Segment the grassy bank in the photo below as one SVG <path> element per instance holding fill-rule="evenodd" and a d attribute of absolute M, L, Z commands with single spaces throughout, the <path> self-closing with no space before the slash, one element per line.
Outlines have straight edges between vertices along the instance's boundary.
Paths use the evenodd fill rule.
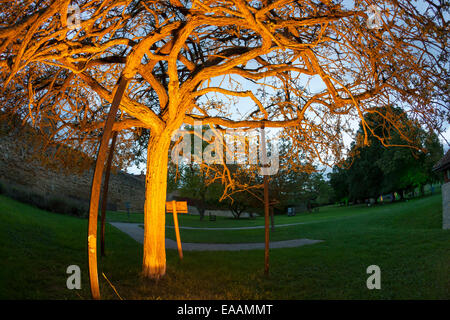
<path fill-rule="evenodd" d="M 175 250 L 167 250 L 167 276 L 158 282 L 143 280 L 139 275 L 142 257 L 142 245 L 107 224 L 107 256 L 99 259 L 101 293 L 104 299 L 117 299 L 116 295 L 103 277 L 103 271 L 124 299 L 450 299 L 450 231 L 441 229 L 441 196 L 435 196 L 373 208 L 362 207 L 322 209 L 316 216 L 295 216 L 286 223 L 312 222 L 306 224 L 276 229 L 272 236 L 273 241 L 297 238 L 322 239 L 323 243 L 303 247 L 270 250 L 271 277 L 263 277 L 263 250 L 235 252 L 186 252 L 181 263 Z M 89 299 L 86 246 L 87 220 L 43 211 L 0 196 L 0 257 L 2 264 L 0 271 L 0 299 Z M 213 242 L 259 242 L 263 240 L 262 229 L 225 231 L 182 230 L 182 241 Z M 82 273 L 82 290 L 68 290 L 66 286 L 66 267 L 73 264 L 80 265 Z M 366 268 L 373 263 L 381 267 L 381 290 L 367 290 L 366 285 Z M 243 221 L 229 226 L 242 226 Z M 168 236 L 173 237 L 172 231 L 168 228 Z M 286 222 L 276 218 L 279 225 Z M 257 219 L 248 223 L 260 223 Z"/>

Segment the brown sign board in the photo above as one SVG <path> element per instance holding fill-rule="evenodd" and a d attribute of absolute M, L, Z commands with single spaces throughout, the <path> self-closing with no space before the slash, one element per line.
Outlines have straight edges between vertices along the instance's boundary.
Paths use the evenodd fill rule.
<path fill-rule="evenodd" d="M 175 208 L 177 213 L 188 213 L 187 201 L 168 201 L 166 203 L 166 212 L 168 213 L 173 212 L 173 204 L 174 202 L 176 203 L 176 207 Z"/>

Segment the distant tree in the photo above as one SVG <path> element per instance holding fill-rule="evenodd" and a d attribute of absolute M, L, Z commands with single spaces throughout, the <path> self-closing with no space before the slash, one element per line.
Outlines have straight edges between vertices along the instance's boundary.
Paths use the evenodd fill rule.
<path fill-rule="evenodd" d="M 432 167 L 443 154 L 443 149 L 436 134 L 423 130 L 418 123 L 408 118 L 401 108 L 387 107 L 365 115 L 364 120 L 373 129 L 368 138 L 369 144 L 364 146 L 361 142 L 363 134 L 361 125 L 351 149 L 351 155 L 344 163 L 344 168 L 335 167 L 330 175 L 330 181 L 338 198 L 347 196 L 353 201 L 368 198 L 377 198 L 380 194 L 397 192 L 402 198 L 405 191 L 411 190 L 437 180 L 438 176 L 432 172 Z M 386 124 L 384 119 L 387 115 L 395 119 L 399 126 L 402 126 L 401 134 L 394 128 Z M 378 113 L 384 113 L 383 117 Z"/>
<path fill-rule="evenodd" d="M 349 197 L 350 202 L 358 199 L 371 198 L 377 198 L 380 193 L 383 180 L 383 170 L 376 164 L 376 160 L 381 156 L 382 149 L 379 143 L 369 139 L 370 146 L 358 148 L 355 146 L 353 150 L 357 150 L 358 153 L 352 163 L 350 168 L 347 173 L 348 177 Z"/>
<path fill-rule="evenodd" d="M 333 190 L 333 202 L 338 202 L 342 203 L 348 200 L 349 190 L 349 184 L 347 176 L 346 168 L 341 167 L 336 165 L 332 169 L 332 171 L 328 175 L 330 185 Z"/>
<path fill-rule="evenodd" d="M 313 182 L 316 187 L 314 188 L 318 191 L 316 191 L 316 196 L 314 200 L 316 204 L 320 206 L 325 205 L 332 203 L 335 197 L 333 188 L 332 187 L 329 181 L 325 180 L 324 174 L 319 172 L 313 175 Z"/>
<path fill-rule="evenodd" d="M 415 129 L 413 133 L 415 136 L 415 143 L 419 149 L 413 149 L 397 147 L 391 148 L 383 148 L 381 156 L 377 159 L 376 164 L 383 172 L 383 182 L 380 190 L 384 193 L 396 192 L 403 198 L 404 191 L 410 191 L 418 187 L 423 194 L 423 188 L 425 184 L 434 182 L 440 179 L 432 170 L 432 166 L 443 156 L 443 148 L 437 136 L 432 133 L 428 133 L 413 124 L 411 128 Z M 402 140 L 396 135 L 392 140 L 396 140 L 399 144 Z"/>
<path fill-rule="evenodd" d="M 208 187 L 207 180 L 206 182 L 205 172 L 191 164 L 179 168 L 180 174 L 180 187 L 178 191 L 181 197 L 188 197 L 194 199 L 196 208 L 199 211 L 200 219 L 203 220 L 206 208 L 208 195 L 207 196 Z"/>

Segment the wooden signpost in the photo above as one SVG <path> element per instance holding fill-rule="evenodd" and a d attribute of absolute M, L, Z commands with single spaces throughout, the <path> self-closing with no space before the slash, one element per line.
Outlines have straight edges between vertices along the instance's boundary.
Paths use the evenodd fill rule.
<path fill-rule="evenodd" d="M 186 201 L 182 201 L 178 202 L 174 200 L 175 201 L 167 201 L 166 204 L 166 212 L 168 213 L 172 212 L 173 214 L 174 226 L 176 234 L 176 236 L 178 251 L 180 259 L 183 259 L 183 256 L 181 243 L 179 229 L 177 215 L 177 213 L 188 213 L 187 203 Z"/>

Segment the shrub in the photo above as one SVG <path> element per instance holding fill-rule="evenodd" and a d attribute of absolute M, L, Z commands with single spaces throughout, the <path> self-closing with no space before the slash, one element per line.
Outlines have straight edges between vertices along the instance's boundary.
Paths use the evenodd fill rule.
<path fill-rule="evenodd" d="M 38 194 L 33 193 L 29 193 L 28 196 L 28 201 L 27 203 L 34 206 L 44 210 L 46 209 L 48 205 L 48 201 L 45 197 Z"/>
<path fill-rule="evenodd" d="M 6 191 L 7 196 L 17 201 L 31 205 L 37 207 L 41 209 L 45 209 L 47 208 L 47 204 L 48 202 L 46 198 L 40 195 L 35 193 L 31 193 L 22 189 L 14 187 L 12 187 Z"/>
<path fill-rule="evenodd" d="M 17 201 L 25 203 L 30 204 L 30 194 L 27 192 L 21 189 L 18 189 L 14 187 L 12 187 L 7 191 L 7 195 L 13 199 Z"/>
<path fill-rule="evenodd" d="M 50 198 L 48 202 L 48 206 L 47 210 L 56 213 L 66 213 L 67 211 L 68 206 L 67 205 L 62 199 L 56 198 Z"/>
<path fill-rule="evenodd" d="M 87 210 L 84 205 L 80 204 L 82 203 L 77 203 L 69 199 L 65 199 L 56 197 L 51 197 L 48 202 L 48 206 L 47 210 L 52 212 L 71 215 L 79 217 L 86 217 L 87 215 Z"/>
<path fill-rule="evenodd" d="M 7 196 L 17 201 L 31 205 L 36 207 L 40 209 L 56 213 L 63 214 L 71 215 L 83 218 L 87 218 L 87 206 L 83 202 L 79 201 L 75 201 L 67 198 L 61 197 L 46 197 L 39 194 L 30 192 L 23 189 L 15 187 L 11 187 L 8 189 L 0 185 L 0 193 L 4 192 Z"/>

